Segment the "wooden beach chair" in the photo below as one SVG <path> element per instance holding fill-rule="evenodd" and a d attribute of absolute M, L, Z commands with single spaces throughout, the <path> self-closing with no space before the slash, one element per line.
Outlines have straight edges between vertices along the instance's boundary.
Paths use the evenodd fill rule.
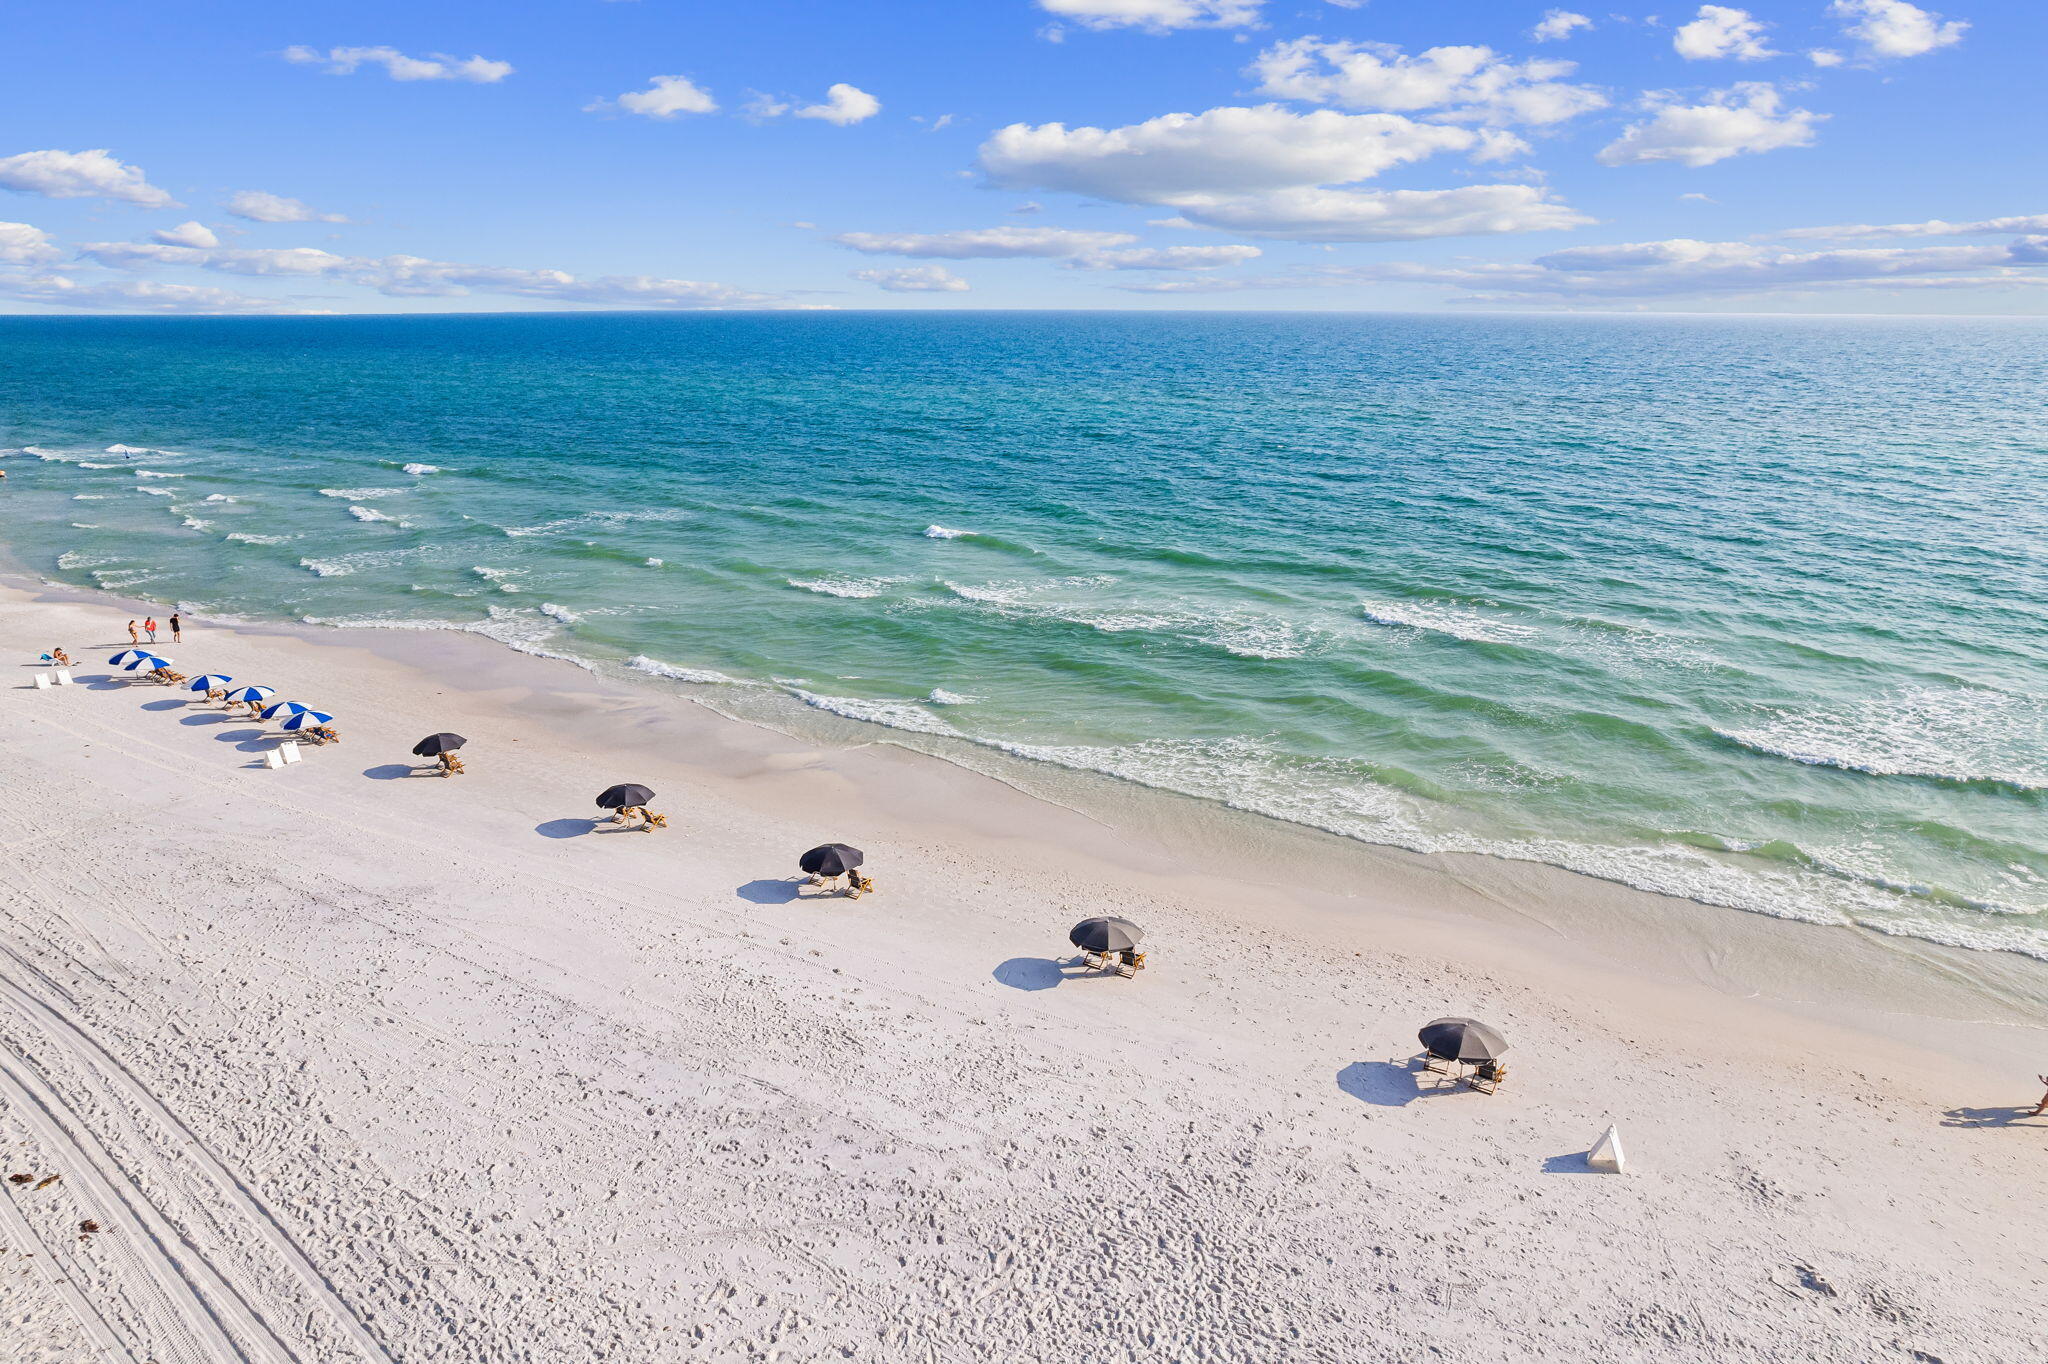
<path fill-rule="evenodd" d="M 1121 957 L 1115 969 L 1117 974 L 1124 978 L 1133 978 L 1137 972 L 1145 968 L 1146 958 L 1144 952 L 1132 951 L 1115 955 Z"/>
<path fill-rule="evenodd" d="M 461 759 L 452 753 L 443 753 L 438 756 L 440 767 L 440 775 L 444 777 L 463 773 L 465 769 Z"/>
<path fill-rule="evenodd" d="M 322 725 L 303 732 L 314 742 L 320 745 L 339 742 L 338 732 L 331 726 Z"/>
<path fill-rule="evenodd" d="M 1496 1092 L 1506 1076 L 1507 1068 L 1503 1063 L 1496 1061 L 1479 1063 L 1466 1078 L 1467 1087 L 1475 1091 L 1490 1095 Z"/>

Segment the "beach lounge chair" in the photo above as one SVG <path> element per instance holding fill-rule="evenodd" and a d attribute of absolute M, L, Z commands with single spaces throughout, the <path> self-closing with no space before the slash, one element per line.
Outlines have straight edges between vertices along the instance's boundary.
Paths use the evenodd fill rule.
<path fill-rule="evenodd" d="M 1454 1059 L 1442 1057 L 1430 1052 L 1425 1051 L 1422 1056 L 1424 1070 L 1429 1073 L 1456 1078 L 1461 1078 L 1464 1074 L 1464 1064 Z"/>
<path fill-rule="evenodd" d="M 1507 1075 L 1507 1068 L 1504 1062 L 1496 1061 L 1480 1062 L 1466 1079 L 1467 1088 L 1489 1095 L 1495 1093 Z"/>
<path fill-rule="evenodd" d="M 321 745 L 339 742 L 338 732 L 331 726 L 321 724 L 303 732 L 312 741 Z"/>
<path fill-rule="evenodd" d="M 440 767 L 440 775 L 445 776 L 460 774 L 466 771 L 460 758 L 451 752 L 445 752 L 437 756 Z"/>
<path fill-rule="evenodd" d="M 1133 978 L 1137 972 L 1145 967 L 1145 953 L 1136 951 L 1114 954 L 1121 959 L 1115 967 L 1117 975 L 1126 978 Z"/>

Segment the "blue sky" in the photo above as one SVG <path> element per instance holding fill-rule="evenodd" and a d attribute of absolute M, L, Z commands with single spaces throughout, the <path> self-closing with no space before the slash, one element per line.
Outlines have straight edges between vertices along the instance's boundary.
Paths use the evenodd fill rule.
<path fill-rule="evenodd" d="M 646 307 L 1463 309 L 1482 308 L 2039 314 L 2048 310 L 2048 193 L 2041 150 L 2048 7 L 2035 0 L 1807 0 L 1621 9 L 1501 0 L 553 0 L 522 4 L 41 4 L 15 8 L 0 70 L 12 98 L 0 146 L 0 312 L 394 312 Z"/>

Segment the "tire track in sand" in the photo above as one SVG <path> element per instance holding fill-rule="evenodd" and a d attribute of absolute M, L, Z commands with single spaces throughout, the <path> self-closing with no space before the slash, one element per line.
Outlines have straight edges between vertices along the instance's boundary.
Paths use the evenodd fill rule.
<path fill-rule="evenodd" d="M 218 1353 L 191 1356 L 202 1364 L 239 1359 L 294 1364 L 302 1357 L 265 1325 L 263 1318 L 281 1321 L 297 1316 L 293 1304 L 264 1302 L 234 1265 L 228 1267 L 238 1286 L 181 1235 L 27 1060 L 0 1048 L 0 1088 L 53 1151 L 68 1157 L 105 1208 L 126 1210 L 153 1253 L 135 1253 L 132 1237 L 108 1238 L 128 1252 L 134 1271 L 156 1296 L 172 1303 L 197 1337 Z M 176 1152 L 197 1169 L 243 1217 L 249 1230 L 297 1277 L 367 1364 L 392 1364 L 389 1357 L 282 1227 L 195 1133 L 69 1016 L 22 987 L 10 972 L 0 972 L 0 998 L 99 1085 L 114 1106 L 140 1111 L 173 1136 Z M 161 1176 L 155 1183 L 167 1190 L 190 1186 L 165 1153 L 151 1149 L 147 1154 Z M 236 1326 L 249 1348 L 236 1348 L 223 1333 L 221 1317 Z"/>

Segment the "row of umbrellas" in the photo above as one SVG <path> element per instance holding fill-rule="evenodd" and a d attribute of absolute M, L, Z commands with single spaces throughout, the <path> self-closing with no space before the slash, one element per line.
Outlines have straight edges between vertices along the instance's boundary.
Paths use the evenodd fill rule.
<path fill-rule="evenodd" d="M 279 719 L 284 730 L 294 732 L 333 722 L 333 715 L 293 701 L 271 702 L 276 693 L 274 688 L 251 685 L 232 687 L 234 679 L 228 675 L 204 674 L 187 681 L 186 689 L 201 693 L 223 691 L 225 701 L 233 703 L 270 703 L 258 712 L 265 719 Z M 109 664 L 131 672 L 150 672 L 171 667 L 170 659 L 139 649 L 127 649 L 109 658 Z"/>

